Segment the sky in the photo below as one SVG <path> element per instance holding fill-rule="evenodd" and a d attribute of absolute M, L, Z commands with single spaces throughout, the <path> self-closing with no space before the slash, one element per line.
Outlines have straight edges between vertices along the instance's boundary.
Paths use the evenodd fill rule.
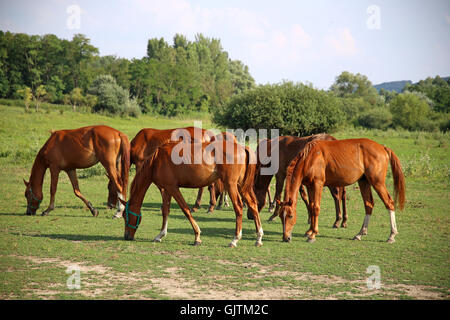
<path fill-rule="evenodd" d="M 450 76 L 450 0 L 316 0 L 312 1 L 264 0 L 120 0 L 116 1 L 48 0 L 33 1 L 20 0 L 10 1 L 0 0 L 0 30 L 42 35 L 51 33 L 61 38 L 71 39 L 74 34 L 81 33 L 87 36 L 102 55 L 113 55 L 130 59 L 145 57 L 148 38 L 163 38 L 171 45 L 175 33 L 183 34 L 190 40 L 194 40 L 197 33 L 220 39 L 224 50 L 228 52 L 230 59 L 240 60 L 249 67 L 249 71 L 258 84 L 277 83 L 286 80 L 313 84 L 315 88 L 328 89 L 342 71 L 365 74 L 374 85 L 385 81 L 409 80 L 415 81 L 431 76 Z"/>

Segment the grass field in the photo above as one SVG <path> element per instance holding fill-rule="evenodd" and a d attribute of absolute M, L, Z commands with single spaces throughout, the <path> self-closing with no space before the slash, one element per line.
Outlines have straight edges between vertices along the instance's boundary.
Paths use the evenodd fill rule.
<path fill-rule="evenodd" d="M 307 229 L 305 206 L 299 202 L 298 217 L 291 243 L 282 243 L 281 221 L 267 222 L 269 215 L 266 207 L 261 212 L 264 230 L 263 247 L 254 248 L 255 234 L 254 223 L 244 218 L 242 239 L 234 250 L 227 247 L 234 234 L 235 216 L 231 207 L 206 215 L 208 195 L 204 194 L 204 206 L 194 216 L 202 231 L 203 244 L 199 247 L 192 246 L 194 235 L 190 225 L 176 203 L 172 203 L 167 236 L 160 244 L 152 242 L 161 227 L 160 196 L 155 186 L 150 187 L 143 205 L 143 220 L 133 242 L 123 241 L 124 222 L 111 219 L 114 211 L 106 209 L 107 179 L 101 166 L 78 171 L 81 191 L 101 213 L 94 219 L 82 202 L 74 196 L 68 177 L 61 173 L 56 196 L 56 209 L 46 217 L 25 215 L 26 207 L 22 178 L 28 179 L 35 155 L 49 136 L 49 130 L 65 129 L 97 124 L 106 124 L 126 133 L 131 139 L 143 127 L 169 128 L 193 125 L 193 120 L 168 119 L 143 116 L 138 119 L 125 119 L 50 109 L 41 113 L 25 113 L 23 107 L 0 106 L 0 299 L 450 299 L 449 230 L 450 135 L 439 133 L 349 130 L 332 133 L 338 138 L 367 137 L 392 148 L 402 161 L 407 181 L 407 201 L 405 210 L 397 213 L 398 235 L 394 244 L 386 243 L 390 230 L 389 215 L 375 193 L 375 207 L 368 234 L 362 241 L 351 241 L 352 237 L 360 230 L 364 216 L 363 203 L 356 185 L 348 187 L 348 229 L 331 229 L 334 218 L 334 206 L 330 193 L 324 192 L 319 223 L 320 232 L 315 243 L 307 243 L 302 235 Z M 369 266 L 379 266 L 382 286 L 377 290 L 368 288 L 366 281 L 371 275 L 367 270 Z M 70 265 L 80 269 L 80 289 L 69 289 L 66 282 L 71 275 L 65 272 Z M 44 183 L 44 199 L 38 214 L 47 207 L 49 199 L 49 175 L 48 171 Z M 196 190 L 182 189 L 189 204 L 194 202 Z M 208 119 L 201 119 L 205 128 L 213 126 Z M 392 193 L 392 178 L 389 174 L 388 187 Z"/>

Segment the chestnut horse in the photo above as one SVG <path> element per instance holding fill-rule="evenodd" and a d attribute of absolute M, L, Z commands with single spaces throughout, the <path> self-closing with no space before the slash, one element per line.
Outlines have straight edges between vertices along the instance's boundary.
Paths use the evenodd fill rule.
<path fill-rule="evenodd" d="M 209 142 L 215 136 L 212 132 L 207 130 L 193 127 L 185 127 L 187 128 L 165 129 L 164 130 L 149 128 L 145 128 L 139 131 L 137 135 L 131 140 L 130 158 L 130 162 L 136 166 L 136 172 L 139 171 L 146 158 L 150 156 L 158 147 L 172 141 L 177 141 L 183 139 L 187 139 L 191 142 Z M 109 191 L 108 202 L 109 206 L 117 201 L 117 196 L 113 189 L 112 182 L 108 186 Z M 192 211 L 196 211 L 200 206 L 201 197 L 204 189 L 200 187 L 197 198 Z"/>
<path fill-rule="evenodd" d="M 276 190 L 274 198 L 276 205 L 275 211 L 269 219 L 270 222 L 279 215 L 280 207 L 277 202 L 281 197 L 288 167 L 293 158 L 302 150 L 308 142 L 318 140 L 338 140 L 329 134 L 318 134 L 305 137 L 283 136 L 269 140 L 262 140 L 257 146 L 258 163 L 261 164 L 260 151 L 263 149 L 269 158 L 272 152 L 272 145 L 276 146 L 274 139 L 278 139 L 279 166 L 278 171 L 275 176 L 276 178 Z M 328 186 L 335 203 L 336 215 L 336 219 L 332 228 L 338 228 L 342 219 L 341 227 L 347 227 L 347 214 L 345 198 L 345 187 L 340 187 Z M 265 204 L 266 193 L 273 175 L 261 175 L 259 169 L 255 181 L 254 189 L 258 202 L 258 210 L 261 211 Z M 300 189 L 301 196 L 307 208 L 309 209 L 307 195 L 302 185 Z M 308 213 L 308 223 L 310 223 L 310 213 Z M 343 216 L 340 208 L 342 201 L 342 206 Z M 267 163 L 265 166 L 271 165 Z"/>
<path fill-rule="evenodd" d="M 192 216 L 191 211 L 180 192 L 179 188 L 198 188 L 207 186 L 220 179 L 232 202 L 236 216 L 236 223 L 235 236 L 230 246 L 235 247 L 242 236 L 242 217 L 243 205 L 240 194 L 251 210 L 255 218 L 255 225 L 257 233 L 257 246 L 261 246 L 263 233 L 257 209 L 256 199 L 252 188 L 256 169 L 256 156 L 251 150 L 233 142 L 217 140 L 209 143 L 186 143 L 182 142 L 165 144 L 157 149 L 144 163 L 132 182 L 129 200 L 126 204 L 126 208 L 124 212 L 125 228 L 124 236 L 125 240 L 133 240 L 136 231 L 142 218 L 141 211 L 143 199 L 148 188 L 153 183 L 163 190 L 162 195 L 163 205 L 162 209 L 163 221 L 161 231 L 153 241 L 159 242 L 167 233 L 167 223 L 171 198 L 174 197 L 183 212 L 190 222 L 195 234 L 194 246 L 201 244 L 200 229 Z M 203 155 L 199 161 L 195 161 L 195 154 Z M 194 159 L 193 165 L 190 159 Z M 184 161 L 175 160 L 180 158 Z"/>
<path fill-rule="evenodd" d="M 310 228 L 306 233 L 309 242 L 313 242 L 318 231 L 318 218 L 320 210 L 320 204 L 323 186 L 342 187 L 358 182 L 359 187 L 364 203 L 366 213 L 363 225 L 360 231 L 353 239 L 361 241 L 361 236 L 367 234 L 368 226 L 374 205 L 371 189 L 373 187 L 390 213 L 391 233 L 388 239 L 390 243 L 395 241 L 395 236 L 398 232 L 395 217 L 395 205 L 403 211 L 405 200 L 405 181 L 400 162 L 398 158 L 392 150 L 368 139 L 347 139 L 349 140 L 325 141 L 316 140 L 308 143 L 305 147 L 293 160 L 289 165 L 284 200 L 281 204 L 281 218 L 283 226 L 283 241 L 290 241 L 293 227 L 296 221 L 296 207 L 298 190 L 302 184 L 307 188 L 309 200 L 309 210 L 312 215 Z M 394 202 L 386 189 L 385 180 L 389 164 L 390 162 L 394 183 Z"/>
<path fill-rule="evenodd" d="M 120 131 L 107 126 L 100 125 L 84 127 L 78 129 L 54 131 L 38 153 L 33 165 L 29 182 L 23 180 L 26 187 L 25 194 L 27 201 L 27 215 L 35 215 L 43 198 L 42 188 L 45 172 L 49 167 L 51 176 L 50 197 L 50 203 L 48 207 L 41 215 L 47 215 L 54 209 L 55 195 L 60 171 L 66 171 L 72 184 L 75 195 L 82 200 L 96 218 L 98 212 L 86 198 L 81 194 L 76 173 L 76 169 L 91 167 L 99 162 L 103 165 L 111 182 L 112 188 L 119 198 L 126 199 L 130 162 L 129 158 L 130 148 L 128 137 Z M 116 216 L 121 216 L 124 208 L 119 201 Z"/>

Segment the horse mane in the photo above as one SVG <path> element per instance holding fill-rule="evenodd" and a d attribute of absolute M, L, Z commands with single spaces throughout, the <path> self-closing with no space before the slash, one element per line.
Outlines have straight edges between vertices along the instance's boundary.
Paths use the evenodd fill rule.
<path fill-rule="evenodd" d="M 137 188 L 139 191 L 142 187 L 143 189 L 143 184 L 147 181 L 151 180 L 153 162 L 157 155 L 159 150 L 159 146 L 158 148 L 156 148 L 154 152 L 144 160 L 138 172 L 137 171 L 134 179 L 133 179 L 130 190 L 130 194 L 133 194 Z"/>
<path fill-rule="evenodd" d="M 318 140 L 314 140 L 307 142 L 307 143 L 303 149 L 292 159 L 288 167 L 287 166 L 286 185 L 287 188 L 287 183 L 291 183 L 293 178 L 293 174 L 294 170 L 299 162 L 304 160 L 308 155 L 311 149 L 316 145 Z"/>

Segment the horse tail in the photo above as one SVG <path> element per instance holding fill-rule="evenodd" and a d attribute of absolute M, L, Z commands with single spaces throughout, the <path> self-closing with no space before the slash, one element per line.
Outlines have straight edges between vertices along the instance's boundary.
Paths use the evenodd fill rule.
<path fill-rule="evenodd" d="M 390 148 L 384 147 L 389 156 L 394 182 L 394 199 L 396 206 L 399 205 L 399 209 L 402 210 L 404 209 L 405 199 L 405 179 L 402 170 L 399 158 L 395 154 Z"/>
<path fill-rule="evenodd" d="M 257 169 L 256 156 L 254 152 L 248 147 L 246 145 L 245 149 L 246 157 L 246 169 L 244 177 L 241 188 L 241 193 L 253 192 L 253 189 L 255 177 Z"/>
<path fill-rule="evenodd" d="M 125 199 L 123 200 L 126 200 L 126 196 L 128 184 L 129 177 L 130 163 L 130 143 L 127 136 L 125 134 L 121 133 L 119 135 L 121 139 L 121 172 L 122 192 Z"/>

